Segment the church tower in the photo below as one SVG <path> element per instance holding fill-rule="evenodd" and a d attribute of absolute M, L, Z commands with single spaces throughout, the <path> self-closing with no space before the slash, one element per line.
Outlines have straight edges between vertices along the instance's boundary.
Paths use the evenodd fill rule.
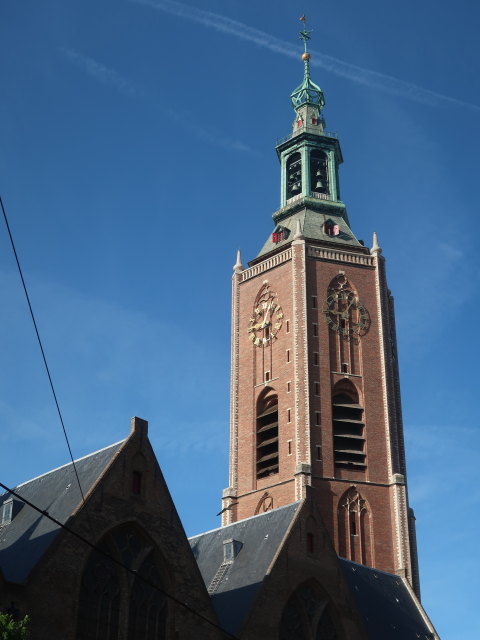
<path fill-rule="evenodd" d="M 279 141 L 276 148 L 281 170 L 280 208 L 273 214 L 273 230 L 257 256 L 244 268 L 238 253 L 232 284 L 232 353 L 230 463 L 229 486 L 223 493 L 223 525 L 306 498 L 307 486 L 318 505 L 338 555 L 407 578 L 419 595 L 419 587 L 413 514 L 408 502 L 393 301 L 386 280 L 384 257 L 374 233 L 372 249 L 368 249 L 353 234 L 345 205 L 340 198 L 339 167 L 343 160 L 338 137 L 326 131 L 322 111 L 325 103 L 323 92 L 310 78 L 309 32 L 304 28 L 300 35 L 305 44 L 303 82 L 290 94 L 295 113 L 291 134 Z"/>

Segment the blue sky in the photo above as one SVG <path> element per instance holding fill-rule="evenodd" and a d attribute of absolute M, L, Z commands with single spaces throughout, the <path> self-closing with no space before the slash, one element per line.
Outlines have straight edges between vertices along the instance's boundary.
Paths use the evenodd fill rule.
<path fill-rule="evenodd" d="M 288 96 L 302 78 L 298 17 L 306 12 L 311 26 L 312 76 L 325 92 L 327 129 L 339 133 L 345 161 L 341 171 L 342 193 L 355 234 L 369 244 L 375 230 L 388 262 L 389 283 L 395 297 L 411 502 L 416 511 L 423 602 L 442 639 L 473 640 L 480 636 L 477 605 L 479 498 L 476 468 L 480 444 L 475 369 L 478 358 L 479 266 L 477 251 L 480 94 L 480 61 L 477 28 L 480 9 L 465 0 L 414 3 L 356 2 L 201 0 L 47 0 L 0 4 L 0 141 L 0 190 L 6 206 L 76 458 L 127 436 L 131 415 L 149 419 L 151 439 L 188 534 L 217 527 L 221 490 L 227 483 L 229 384 L 230 276 L 238 246 L 245 261 L 255 256 L 271 229 L 271 215 L 279 204 L 279 169 L 274 149 L 276 139 L 289 133 L 293 114 Z M 2 482 L 13 485 L 66 462 L 67 454 L 5 230 L 0 231 L 0 286 L 4 308 L 0 316 L 0 434 Z"/>

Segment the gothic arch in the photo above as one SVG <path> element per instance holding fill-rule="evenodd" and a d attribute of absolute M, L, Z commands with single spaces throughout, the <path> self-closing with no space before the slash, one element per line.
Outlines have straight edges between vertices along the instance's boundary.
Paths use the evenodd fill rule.
<path fill-rule="evenodd" d="M 332 392 L 332 397 L 339 396 L 343 396 L 348 397 L 353 404 L 361 404 L 362 399 L 361 396 L 361 392 L 356 385 L 351 379 L 345 378 L 338 381 L 334 386 Z"/>
<path fill-rule="evenodd" d="M 342 637 L 339 632 L 332 606 L 327 595 L 316 581 L 312 580 L 298 587 L 289 598 L 284 608 L 280 625 L 279 640 L 340 640 Z"/>
<path fill-rule="evenodd" d="M 356 486 L 352 486 L 342 495 L 338 503 L 337 515 L 338 519 L 339 551 L 339 555 L 356 562 L 369 566 L 373 566 L 373 526 L 371 510 L 367 502 L 359 492 Z"/>
<path fill-rule="evenodd" d="M 255 515 L 274 509 L 274 500 L 272 496 L 271 496 L 269 492 L 265 492 L 260 499 L 255 510 Z"/>
<path fill-rule="evenodd" d="M 168 574 L 166 566 L 156 545 L 142 529 L 133 523 L 127 523 L 114 528 L 106 533 L 97 545 L 105 554 L 136 572 L 136 577 L 101 553 L 92 550 L 85 563 L 80 586 L 77 620 L 77 640 L 117 640 L 121 628 L 128 629 L 127 640 L 161 640 L 167 637 L 168 604 L 162 590 L 168 589 Z M 142 578 L 148 580 L 149 585 Z"/>
<path fill-rule="evenodd" d="M 270 288 L 268 281 L 264 281 L 262 285 L 259 290 L 255 299 L 255 306 L 257 305 L 265 299 L 266 300 L 267 300 L 269 296 Z"/>
<path fill-rule="evenodd" d="M 351 291 L 355 296 L 359 296 L 357 290 L 354 284 L 346 277 L 345 273 L 341 272 L 330 281 L 328 288 L 329 293 L 336 291 Z"/>

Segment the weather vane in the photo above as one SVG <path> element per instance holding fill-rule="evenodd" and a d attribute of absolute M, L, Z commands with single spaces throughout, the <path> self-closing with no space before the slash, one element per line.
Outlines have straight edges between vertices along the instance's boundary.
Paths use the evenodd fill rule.
<path fill-rule="evenodd" d="M 306 27 L 307 18 L 306 17 L 304 13 L 300 18 L 299 20 L 304 23 L 303 24 L 304 26 L 303 31 L 300 32 L 300 37 L 304 42 L 305 53 L 306 51 L 307 53 L 307 42 L 310 38 L 310 35 L 311 31 L 308 31 Z"/>

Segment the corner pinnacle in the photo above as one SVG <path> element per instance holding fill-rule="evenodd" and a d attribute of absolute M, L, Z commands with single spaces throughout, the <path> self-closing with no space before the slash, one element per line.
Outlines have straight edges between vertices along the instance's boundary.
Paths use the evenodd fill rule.
<path fill-rule="evenodd" d="M 239 273 L 243 271 L 244 269 L 244 267 L 242 263 L 241 258 L 240 250 L 238 248 L 237 253 L 237 257 L 236 262 L 233 268 L 233 269 L 235 273 Z"/>
<path fill-rule="evenodd" d="M 378 255 L 382 254 L 382 250 L 378 244 L 378 240 L 376 232 L 375 231 L 373 234 L 373 245 L 371 249 L 371 254 Z"/>
<path fill-rule="evenodd" d="M 296 230 L 293 239 L 294 242 L 300 242 L 304 240 L 304 236 L 302 232 L 301 226 L 300 219 L 297 219 L 296 224 Z"/>

